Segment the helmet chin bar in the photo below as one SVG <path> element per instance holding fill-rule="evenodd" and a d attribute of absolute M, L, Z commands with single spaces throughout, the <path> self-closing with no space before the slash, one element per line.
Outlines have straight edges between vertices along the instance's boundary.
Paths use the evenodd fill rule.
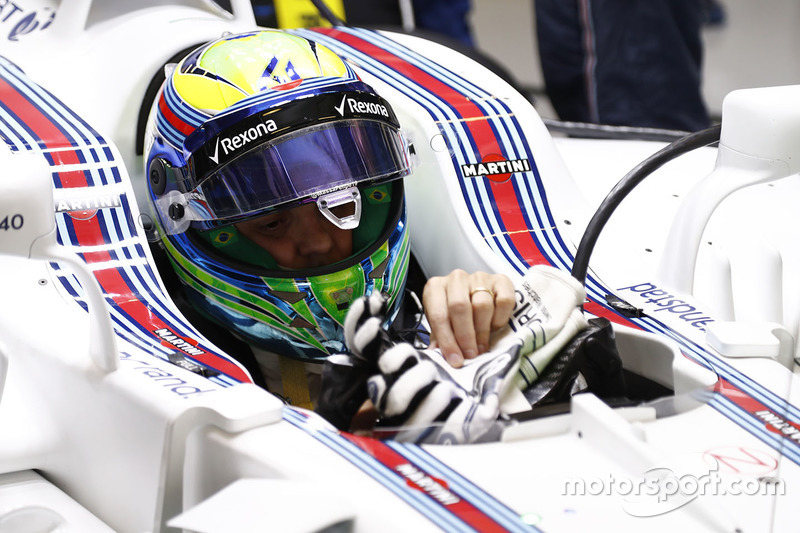
<path fill-rule="evenodd" d="M 340 229 L 355 229 L 359 225 L 362 207 L 360 193 L 358 187 L 350 187 L 346 189 L 334 191 L 320 196 L 316 199 L 316 203 L 319 210 L 328 220 Z M 340 217 L 333 213 L 332 209 L 349 203 L 354 203 L 354 209 L 353 214 Z"/>

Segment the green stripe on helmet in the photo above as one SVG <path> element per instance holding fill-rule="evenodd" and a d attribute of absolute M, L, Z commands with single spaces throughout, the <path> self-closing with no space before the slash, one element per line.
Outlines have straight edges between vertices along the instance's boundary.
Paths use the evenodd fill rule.
<path fill-rule="evenodd" d="M 285 278 L 261 277 L 265 284 L 270 290 L 274 297 L 280 299 L 291 306 L 306 322 L 317 328 L 319 327 L 315 315 L 309 307 L 306 298 L 308 294 L 297 286 L 296 280 L 292 278 Z"/>
<path fill-rule="evenodd" d="M 393 263 L 391 270 L 388 275 L 383 276 L 388 280 L 388 285 L 392 290 L 389 291 L 390 295 L 390 299 L 388 303 L 390 309 L 400 297 L 402 299 L 402 291 L 400 290 L 406 279 L 409 266 L 409 262 L 410 256 L 409 252 L 410 246 L 409 232 L 404 232 L 403 236 L 403 240 L 398 251 L 398 258 Z"/>
<path fill-rule="evenodd" d="M 366 285 L 365 274 L 361 264 L 356 264 L 348 268 L 329 274 L 307 278 L 314 295 L 325 310 L 336 322 L 342 325 L 351 303 L 365 294 Z"/>
<path fill-rule="evenodd" d="M 268 300 L 251 293 L 242 290 L 215 277 L 202 269 L 198 268 L 175 249 L 169 241 L 164 240 L 170 261 L 177 265 L 176 272 L 183 282 L 209 299 L 231 310 L 276 328 L 325 352 L 325 348 L 311 332 L 316 330 L 291 327 L 292 317 Z M 309 323 L 316 324 L 306 305 L 303 315 L 310 317 Z M 252 306 L 242 305 L 239 301 L 249 302 Z M 296 285 L 293 290 L 297 291 Z M 223 293 L 225 297 L 219 294 Z"/>

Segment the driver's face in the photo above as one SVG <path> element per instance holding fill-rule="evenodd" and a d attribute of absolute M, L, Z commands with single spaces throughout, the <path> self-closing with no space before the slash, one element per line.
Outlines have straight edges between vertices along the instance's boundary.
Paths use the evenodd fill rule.
<path fill-rule="evenodd" d="M 236 228 L 245 236 L 266 250 L 277 262 L 279 266 L 289 269 L 302 269 L 329 265 L 345 259 L 352 254 L 352 230 L 344 230 L 337 227 L 326 219 L 319 211 L 316 205 L 312 203 L 236 224 Z"/>

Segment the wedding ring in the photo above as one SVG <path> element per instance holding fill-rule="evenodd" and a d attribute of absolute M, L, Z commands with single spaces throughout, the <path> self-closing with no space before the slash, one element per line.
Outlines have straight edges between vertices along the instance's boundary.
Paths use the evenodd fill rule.
<path fill-rule="evenodd" d="M 475 293 L 480 292 L 487 292 L 492 298 L 494 301 L 495 296 L 492 290 L 484 287 L 478 287 L 473 289 L 472 289 L 470 293 L 470 298 L 472 298 Z"/>

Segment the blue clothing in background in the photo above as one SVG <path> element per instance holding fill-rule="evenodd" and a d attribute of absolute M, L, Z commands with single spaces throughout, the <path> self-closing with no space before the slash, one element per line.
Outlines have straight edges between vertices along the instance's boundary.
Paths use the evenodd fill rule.
<path fill-rule="evenodd" d="M 540 56 L 547 94 L 561 120 L 620 125 L 676 129 L 694 131 L 708 127 L 710 122 L 701 91 L 701 75 L 703 50 L 701 30 L 706 18 L 706 3 L 702 0 L 534 0 Z"/>
<path fill-rule="evenodd" d="M 467 17 L 471 7 L 470 0 L 413 0 L 413 6 L 415 23 L 418 28 L 442 34 L 459 41 L 464 44 L 474 47 L 474 42 L 468 22 Z"/>

